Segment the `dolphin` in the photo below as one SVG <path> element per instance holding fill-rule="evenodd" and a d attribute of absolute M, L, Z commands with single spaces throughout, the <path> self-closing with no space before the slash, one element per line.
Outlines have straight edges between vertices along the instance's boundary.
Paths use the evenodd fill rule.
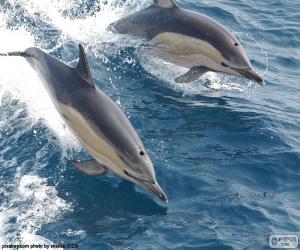
<path fill-rule="evenodd" d="M 189 69 L 187 73 L 177 78 L 175 82 L 186 83 L 196 80 L 206 73 L 210 71 L 240 76 L 253 80 L 259 84 L 264 85 L 264 81 L 253 69 L 249 59 L 244 49 L 241 44 L 233 34 L 224 26 L 208 16 L 187 10 L 178 7 L 173 0 L 154 0 L 154 3 L 149 7 L 131 15 L 125 17 L 111 24 L 109 29 L 120 34 L 127 34 L 144 39 L 149 43 L 148 53 L 166 61 Z M 146 49 L 142 49 L 143 53 L 147 53 Z"/>
<path fill-rule="evenodd" d="M 24 57 L 31 66 L 37 71 L 45 86 L 57 110 L 64 119 L 67 125 L 93 158 L 93 159 L 85 161 L 74 161 L 72 162 L 77 169 L 89 175 L 102 175 L 108 171 L 112 171 L 123 178 L 136 184 L 150 191 L 164 203 L 168 202 L 167 196 L 163 191 L 157 181 L 153 165 L 145 148 L 137 133 L 130 122 L 118 106 L 118 105 L 94 84 L 90 71 L 86 55 L 83 46 L 79 43 L 79 62 L 75 68 L 70 67 L 46 53 L 38 48 L 33 47 L 27 49 L 23 52 L 12 52 L 4 54 L 0 54 L 2 56 L 19 56 Z"/>

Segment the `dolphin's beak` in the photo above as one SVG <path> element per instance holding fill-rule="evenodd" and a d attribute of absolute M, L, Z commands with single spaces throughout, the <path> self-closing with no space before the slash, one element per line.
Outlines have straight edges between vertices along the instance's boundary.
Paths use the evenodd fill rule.
<path fill-rule="evenodd" d="M 142 187 L 149 190 L 163 202 L 166 203 L 168 203 L 168 199 L 166 195 L 157 182 L 158 181 L 153 181 L 149 179 L 142 177 L 139 176 L 139 177 L 129 173 L 129 172 L 125 170 L 124 173 L 129 177 L 133 179 L 134 179 L 135 183 L 136 183 Z"/>
<path fill-rule="evenodd" d="M 156 196 L 164 203 L 168 203 L 168 199 L 166 195 L 157 182 L 153 183 L 147 182 L 140 182 L 140 185 L 145 188 L 152 192 L 155 196 Z"/>
<path fill-rule="evenodd" d="M 256 82 L 261 85 L 264 85 L 264 81 L 256 72 L 251 69 L 245 69 L 247 70 L 239 69 L 241 70 L 237 70 L 239 74 L 240 74 L 250 80 L 254 80 Z"/>

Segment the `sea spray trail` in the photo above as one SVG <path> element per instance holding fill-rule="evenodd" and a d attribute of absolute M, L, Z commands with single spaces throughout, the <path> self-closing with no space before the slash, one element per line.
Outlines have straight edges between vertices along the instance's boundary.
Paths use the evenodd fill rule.
<path fill-rule="evenodd" d="M 86 176 L 73 170 L 68 160 L 89 158 L 57 113 L 37 75 L 22 58 L 0 58 L 0 97 L 1 102 L 0 127 L 0 242 L 56 242 L 74 242 L 79 244 L 81 249 L 148 249 L 152 248 L 241 249 L 268 249 L 267 237 L 273 232 L 299 232 L 300 221 L 298 212 L 300 149 L 299 75 L 300 47 L 299 17 L 289 14 L 300 8 L 297 2 L 282 3 L 278 0 L 273 3 L 234 1 L 177 1 L 180 6 L 211 16 L 234 31 L 251 57 L 254 65 L 264 76 L 267 85 L 262 88 L 240 79 L 214 74 L 207 74 L 197 82 L 186 84 L 176 84 L 172 79 L 181 69 L 138 54 L 138 48 L 144 41 L 117 36 L 106 30 L 107 25 L 121 17 L 150 5 L 151 1 L 118 0 L 100 1 L 77 1 L 57 0 L 45 1 L 5 0 L 0 5 L 0 52 L 23 50 L 31 46 L 38 46 L 70 65 L 75 66 L 78 58 L 77 43 L 82 42 L 86 48 L 94 81 L 121 106 L 136 128 L 150 153 L 158 176 L 171 199 L 167 209 L 156 204 L 151 197 L 135 190 L 133 186 L 112 175 L 101 177 Z"/>

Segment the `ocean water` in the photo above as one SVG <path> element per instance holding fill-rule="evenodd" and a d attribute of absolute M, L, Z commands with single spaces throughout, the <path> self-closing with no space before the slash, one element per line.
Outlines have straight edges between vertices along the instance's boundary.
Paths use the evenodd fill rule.
<path fill-rule="evenodd" d="M 95 83 L 119 104 L 134 125 L 148 150 L 155 167 L 158 180 L 168 195 L 169 205 L 164 207 L 149 194 L 114 175 L 98 177 L 87 176 L 74 170 L 69 160 L 89 158 L 87 154 L 60 118 L 36 74 L 22 58 L 0 58 L 0 243 L 30 244 L 75 243 L 83 249 L 268 249 L 268 236 L 275 233 L 294 233 L 300 235 L 300 141 L 300 10 L 300 1 L 261 1 L 229 0 L 211 1 L 177 0 L 179 6 L 209 15 L 222 23 L 235 33 L 247 51 L 255 68 L 265 78 L 266 86 L 261 87 L 247 80 L 209 73 L 196 82 L 185 84 L 176 84 L 173 79 L 182 69 L 153 58 L 145 58 L 136 51 L 141 41 L 112 34 L 105 29 L 111 22 L 150 5 L 152 0 L 48 0 L 0 0 L 0 52 L 22 50 L 32 46 L 37 46 L 70 65 L 75 65 L 78 58 L 77 44 L 81 42 L 86 49 Z"/>

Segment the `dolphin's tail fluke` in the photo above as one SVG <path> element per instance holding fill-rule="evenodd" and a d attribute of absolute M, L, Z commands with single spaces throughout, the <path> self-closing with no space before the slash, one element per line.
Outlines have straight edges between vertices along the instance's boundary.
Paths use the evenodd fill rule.
<path fill-rule="evenodd" d="M 28 54 L 25 52 L 21 52 L 17 51 L 15 52 L 1 53 L 0 52 L 0 56 L 15 56 L 28 57 Z"/>

